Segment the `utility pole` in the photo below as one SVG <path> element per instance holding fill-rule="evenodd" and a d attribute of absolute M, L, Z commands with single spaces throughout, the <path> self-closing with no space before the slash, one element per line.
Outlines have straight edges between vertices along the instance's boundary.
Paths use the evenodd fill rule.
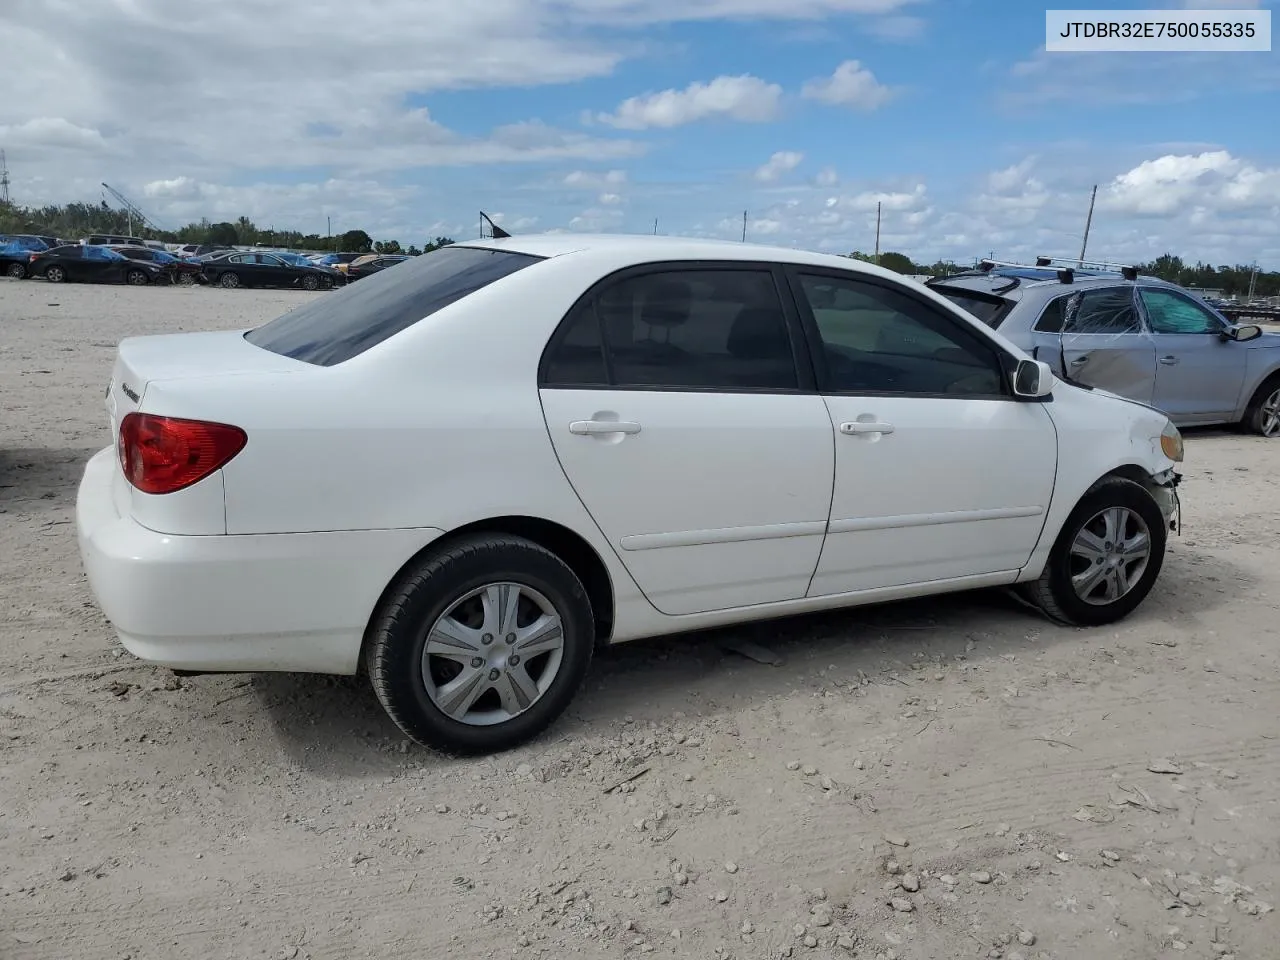
<path fill-rule="evenodd" d="M 1247 302 L 1251 302 L 1254 298 L 1257 274 L 1258 270 L 1256 259 L 1253 265 L 1248 289 Z"/>
<path fill-rule="evenodd" d="M 326 217 L 327 225 L 327 234 L 328 242 L 331 249 L 332 246 L 332 233 L 331 216 L 327 215 Z"/>
<path fill-rule="evenodd" d="M 881 202 L 877 202 L 877 215 L 875 241 L 874 263 L 879 266 L 880 246 L 881 218 Z"/>
<path fill-rule="evenodd" d="M 744 210 L 743 215 L 742 242 L 745 242 L 746 237 L 747 225 L 747 217 L 748 215 L 746 210 Z"/>
<path fill-rule="evenodd" d="M 1081 270 L 1084 266 L 1084 260 L 1094 207 L 1094 204 L 1096 199 L 1097 185 L 1095 184 L 1092 189 L 1091 197 L 1078 265 Z"/>
<path fill-rule="evenodd" d="M 10 202 L 10 181 L 5 154 L 4 150 L 0 150 L 0 204 L 8 205 Z"/>
<path fill-rule="evenodd" d="M 655 217 L 654 222 L 653 231 L 653 235 L 657 236 L 658 228 L 658 218 Z"/>

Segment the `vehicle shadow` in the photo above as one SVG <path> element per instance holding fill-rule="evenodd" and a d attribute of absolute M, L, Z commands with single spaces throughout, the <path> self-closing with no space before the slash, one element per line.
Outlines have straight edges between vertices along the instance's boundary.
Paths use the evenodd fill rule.
<path fill-rule="evenodd" d="M 712 718 L 739 709 L 744 702 L 788 695 L 811 682 L 819 669 L 834 680 L 856 680 L 862 676 L 887 682 L 911 672 L 911 662 L 954 661 L 958 655 L 973 661 L 1044 650 L 1051 644 L 1086 641 L 1091 635 L 1115 633 L 1115 626 L 1083 631 L 1051 623 L 1001 590 L 987 590 L 855 608 L 621 644 L 598 651 L 585 685 L 565 716 L 525 750 L 535 755 L 562 741 L 620 735 L 628 718 L 638 726 L 671 724 L 673 716 Z M 409 744 L 382 711 L 365 679 L 266 674 L 253 677 L 251 686 L 291 761 L 325 779 L 394 775 L 409 763 L 425 768 L 462 763 L 493 764 L 493 758 L 459 762 Z M 1175 543 L 1156 589 L 1124 625 L 1182 623 L 1229 600 L 1232 590 L 1206 581 L 1207 569 L 1221 582 L 1247 579 L 1220 559 Z M 761 663 L 728 648 L 753 643 L 778 659 L 777 665 Z"/>
<path fill-rule="evenodd" d="M 69 508 L 74 505 L 78 487 L 86 463 L 97 451 L 97 447 L 51 448 L 50 447 L 0 449 L 0 511 L 17 514 L 41 514 L 52 510 Z"/>

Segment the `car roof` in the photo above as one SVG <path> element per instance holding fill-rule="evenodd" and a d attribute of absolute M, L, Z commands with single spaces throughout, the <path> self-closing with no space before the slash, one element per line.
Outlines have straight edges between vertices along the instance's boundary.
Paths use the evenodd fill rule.
<path fill-rule="evenodd" d="M 716 239 L 672 236 L 613 234 L 546 233 L 521 236 L 460 241 L 455 245 L 505 250 L 549 258 L 585 252 L 601 254 L 620 262 L 632 261 L 637 264 L 667 260 L 720 260 L 771 261 L 852 270 L 902 280 L 906 278 L 885 268 L 843 256 L 780 246 Z"/>
<path fill-rule="evenodd" d="M 1106 271 L 1074 270 L 1073 282 L 1065 283 L 1059 281 L 1056 268 L 1016 267 L 1001 267 L 986 271 L 969 271 L 929 281 L 928 286 L 936 290 L 944 288 L 970 290 L 976 293 L 1003 297 L 1015 301 L 1032 292 L 1039 293 L 1056 288 L 1065 291 L 1102 286 L 1128 285 L 1163 286 L 1181 290 L 1185 288 L 1153 276 L 1140 274 L 1135 281 L 1126 280 L 1119 272 Z"/>

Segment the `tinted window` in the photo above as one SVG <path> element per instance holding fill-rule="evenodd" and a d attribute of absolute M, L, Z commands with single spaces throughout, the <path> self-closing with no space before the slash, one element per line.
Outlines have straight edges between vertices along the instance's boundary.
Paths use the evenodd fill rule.
<path fill-rule="evenodd" d="M 825 389 L 831 392 L 860 393 L 900 393 L 951 396 L 985 396 L 1005 394 L 1004 377 L 996 350 L 940 311 L 900 291 L 854 278 L 838 278 L 801 274 L 801 290 L 811 310 L 821 340 L 827 375 Z"/>
<path fill-rule="evenodd" d="M 508 275 L 540 261 L 539 257 L 506 251 L 452 246 L 415 258 L 400 270 L 382 271 L 323 298 L 315 300 L 248 333 L 245 338 L 254 345 L 303 361 L 329 367 L 359 354 L 435 312 Z"/>
<path fill-rule="evenodd" d="M 1159 333 L 1191 334 L 1220 333 L 1225 328 L 1219 319 L 1189 299 L 1171 291 L 1151 289 L 1142 289 L 1140 293 L 1152 331 Z"/>
<path fill-rule="evenodd" d="M 596 386 L 607 385 L 609 381 L 595 302 L 594 297 L 578 305 L 558 331 L 548 350 L 542 373 L 542 384 L 548 386 Z"/>
<path fill-rule="evenodd" d="M 1140 332 L 1141 327 L 1133 302 L 1131 289 L 1125 286 L 1082 291 L 1051 301 L 1034 328 L 1040 332 L 1082 334 L 1119 334 Z"/>
<path fill-rule="evenodd" d="M 54 249 L 53 253 L 57 256 L 63 258 L 84 258 L 87 247 L 79 245 L 66 245 Z"/>
<path fill-rule="evenodd" d="M 592 303 L 604 340 L 611 381 L 615 386 L 736 390 L 781 390 L 798 388 L 799 383 L 785 317 L 772 273 L 767 270 L 706 270 L 651 272 L 603 286 Z"/>
<path fill-rule="evenodd" d="M 1003 300 L 993 300 L 981 297 L 968 295 L 962 292 L 934 287 L 935 291 L 992 328 L 998 327 L 1010 308 L 1010 302 Z"/>

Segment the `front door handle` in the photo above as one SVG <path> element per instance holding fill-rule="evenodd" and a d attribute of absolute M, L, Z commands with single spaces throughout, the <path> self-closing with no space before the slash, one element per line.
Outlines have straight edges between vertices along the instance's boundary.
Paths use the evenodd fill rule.
<path fill-rule="evenodd" d="M 1080 366 L 1088 362 L 1090 358 L 1089 355 L 1085 355 L 1075 358 L 1070 361 L 1070 366 Z"/>
<path fill-rule="evenodd" d="M 1179 358 L 1170 355 L 1159 358 L 1159 363 L 1166 365 L 1173 365 L 1179 363 Z"/>
<path fill-rule="evenodd" d="M 574 421 L 569 424 L 569 429 L 572 434 L 586 436 L 616 434 L 638 434 L 641 430 L 641 425 L 635 422 L 603 420 L 588 420 L 584 421 Z"/>
<path fill-rule="evenodd" d="M 839 429 L 842 434 L 851 435 L 882 434 L 889 434 L 894 432 L 894 426 L 888 422 L 870 421 L 854 421 L 841 423 Z"/>

